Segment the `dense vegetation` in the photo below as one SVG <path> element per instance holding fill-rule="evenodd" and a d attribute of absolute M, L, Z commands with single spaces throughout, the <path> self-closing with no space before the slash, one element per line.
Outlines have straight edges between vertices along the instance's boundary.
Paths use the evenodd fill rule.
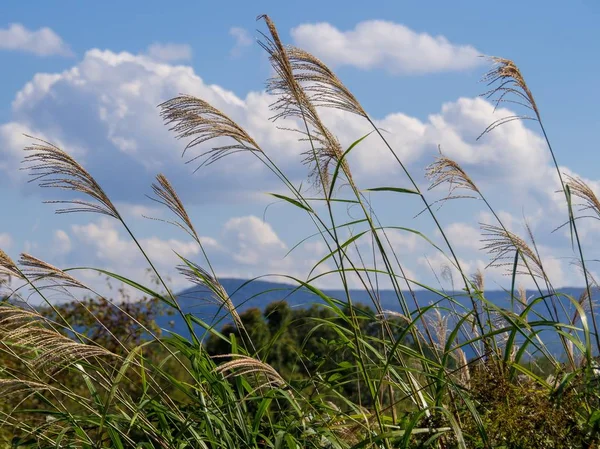
<path fill-rule="evenodd" d="M 467 196 L 481 199 L 497 222 L 483 225 L 485 244 L 494 265 L 507 268 L 512 286 L 506 293 L 510 309 L 487 301 L 483 273 L 466 273 L 435 212 L 416 181 L 355 97 L 326 65 L 303 50 L 283 45 L 270 18 L 264 17 L 268 30 L 261 41 L 275 72 L 266 89 L 274 95 L 274 119 L 298 125 L 314 187 L 309 196 L 293 183 L 253 137 L 231 119 L 201 99 L 182 95 L 160 105 L 161 115 L 178 137 L 186 139 L 189 152 L 211 140 L 214 145 L 200 154 L 205 166 L 241 152 L 257 156 L 288 191 L 273 196 L 308 216 L 328 249 L 311 274 L 326 260 L 336 268 L 308 279 L 287 278 L 311 292 L 322 305 L 306 309 L 290 309 L 284 301 L 239 313 L 214 272 L 200 238 L 172 184 L 160 174 L 152 188 L 156 199 L 173 213 L 173 223 L 198 244 L 205 259 L 197 262 L 181 257 L 179 269 L 193 284 L 202 286 L 228 315 L 229 324 L 208 323 L 184 309 L 116 207 L 90 173 L 66 152 L 45 141 L 34 140 L 25 152 L 25 163 L 42 187 L 63 189 L 78 196 L 60 200 L 63 212 L 99 213 L 121 224 L 147 260 L 154 282 L 146 285 L 105 270 L 88 268 L 137 291 L 141 301 L 130 298 L 106 299 L 78 279 L 81 268 L 58 268 L 26 253 L 16 263 L 0 250 L 0 269 L 12 281 L 0 309 L 0 398 L 0 434 L 6 447 L 73 448 L 388 448 L 411 447 L 464 448 L 597 448 L 600 437 L 599 376 L 595 359 L 600 349 L 593 298 L 596 293 L 579 240 L 574 199 L 580 198 L 589 212 L 600 215 L 600 201 L 583 181 L 557 173 L 565 198 L 565 218 L 586 284 L 584 294 L 576 298 L 554 288 L 531 234 L 527 240 L 509 231 L 474 182 L 457 163 L 441 154 L 426 170 L 432 187 L 449 186 L 448 200 Z M 387 232 L 398 227 L 380 223 L 363 189 L 356 184 L 347 157 L 351 151 L 368 151 L 367 139 L 381 139 L 397 161 L 399 185 L 369 190 L 398 195 L 398 201 L 419 202 L 441 236 L 444 246 L 437 246 L 417 230 L 402 228 L 432 245 L 460 275 L 460 292 L 443 292 L 406 276 L 402 258 L 389 242 Z M 546 136 L 534 96 L 513 61 L 493 57 L 494 66 L 485 79 L 493 86 L 486 94 L 500 102 L 512 98 L 529 111 Z M 372 125 L 374 131 L 344 150 L 320 118 L 322 108 L 335 108 L 360 117 Z M 154 321 L 164 310 L 184 321 L 186 333 L 162 332 Z M 322 276 L 335 277 L 347 292 L 342 300 L 332 298 L 314 285 Z M 394 290 L 398 305 L 396 313 L 381 309 L 378 292 L 383 281 Z M 368 307 L 355 304 L 349 290 L 349 276 L 358 280 L 373 302 Z M 416 287 L 434 292 L 439 300 L 429 305 L 419 304 L 414 295 Z M 517 287 L 525 277 L 534 281 L 538 291 L 532 298 Z M 44 306 L 33 308 L 21 299 L 31 290 Z M 519 116 L 492 122 L 484 134 Z M 367 255 L 357 244 L 359 238 L 372 243 Z M 49 291 L 60 292 L 67 301 L 50 301 Z M 549 350 L 549 342 L 559 342 L 560 352 Z"/>

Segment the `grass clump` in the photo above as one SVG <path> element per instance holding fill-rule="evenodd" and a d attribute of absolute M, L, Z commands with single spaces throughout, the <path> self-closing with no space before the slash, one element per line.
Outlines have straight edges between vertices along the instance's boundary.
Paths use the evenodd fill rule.
<path fill-rule="evenodd" d="M 448 187 L 447 199 L 480 198 L 496 222 L 481 225 L 491 266 L 505 267 L 512 283 L 506 294 L 510 309 L 487 300 L 483 273 L 466 273 L 433 207 L 411 173 L 353 94 L 325 64 L 303 50 L 283 44 L 270 17 L 262 16 L 267 28 L 261 42 L 275 71 L 266 88 L 273 96 L 274 120 L 288 120 L 306 148 L 302 157 L 317 196 L 307 196 L 240 125 L 202 99 L 184 94 L 160 104 L 160 113 L 177 138 L 187 140 L 185 151 L 203 150 L 191 159 L 204 168 L 243 151 L 259 159 L 287 190 L 274 196 L 307 215 L 328 251 L 304 280 L 287 276 L 300 289 L 310 292 L 321 306 L 292 311 L 284 302 L 240 313 L 212 267 L 209 256 L 173 184 L 161 173 L 151 187 L 157 201 L 175 215 L 171 221 L 199 246 L 202 261 L 180 257 L 178 269 L 192 283 L 207 290 L 206 299 L 226 312 L 229 324 L 210 323 L 185 310 L 113 202 L 89 172 L 62 149 L 39 139 L 26 149 L 25 164 L 39 186 L 70 191 L 86 198 L 60 200 L 58 213 L 94 212 L 119 222 L 144 257 L 154 282 L 146 285 L 100 268 L 88 268 L 137 291 L 143 302 L 108 300 L 78 279 L 79 268 L 58 268 L 26 253 L 16 263 L 0 250 L 0 274 L 19 283 L 0 307 L 0 391 L 0 430 L 6 447 L 71 448 L 404 448 L 545 448 L 598 446 L 600 418 L 597 361 L 600 345 L 594 310 L 594 282 L 587 270 L 572 203 L 573 196 L 584 200 L 584 210 L 599 210 L 594 192 L 580 179 L 562 177 L 532 93 L 514 62 L 499 57 L 486 79 L 492 89 L 485 94 L 497 102 L 515 101 L 533 114 L 502 118 L 483 130 L 483 135 L 512 120 L 533 119 L 541 127 L 565 194 L 565 215 L 587 288 L 579 299 L 555 289 L 529 229 L 525 238 L 509 230 L 478 187 L 458 163 L 441 154 L 425 172 L 433 188 Z M 372 126 L 372 137 L 387 146 L 406 185 L 368 189 L 402 195 L 404 201 L 418 201 L 445 243 L 439 247 L 416 229 L 402 228 L 432 245 L 459 275 L 456 291 L 445 292 L 410 278 L 400 256 L 389 242 L 389 231 L 398 227 L 383 225 L 353 175 L 347 155 L 360 150 L 366 135 L 345 150 L 321 118 L 322 108 L 333 108 L 358 116 Z M 186 333 L 162 332 L 155 322 L 162 307 L 185 325 Z M 315 286 L 322 276 L 336 279 L 343 287 L 343 295 L 334 299 Z M 382 308 L 379 285 L 385 282 L 392 289 L 397 305 L 393 311 Z M 43 300 L 43 307 L 32 308 L 20 300 L 22 289 L 30 289 Z M 349 277 L 361 285 L 371 304 L 357 304 L 351 293 Z M 430 305 L 419 303 L 416 288 L 426 289 L 437 297 Z M 527 294 L 517 287 L 525 277 L 537 287 Z M 46 296 L 50 289 L 68 301 L 57 303 Z M 352 221 L 337 203 L 354 207 Z M 334 268 L 313 276 L 325 260 Z M 363 253 L 357 242 L 369 239 L 370 247 Z M 560 354 L 549 348 L 553 341 L 560 342 Z"/>

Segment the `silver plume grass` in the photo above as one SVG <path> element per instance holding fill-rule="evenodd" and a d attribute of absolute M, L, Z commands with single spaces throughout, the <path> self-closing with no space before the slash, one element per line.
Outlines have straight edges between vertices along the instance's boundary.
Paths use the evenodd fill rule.
<path fill-rule="evenodd" d="M 279 98 L 270 106 L 276 113 L 272 119 L 295 118 L 305 123 L 307 130 L 298 131 L 304 136 L 303 140 L 310 140 L 312 148 L 304 152 L 305 158 L 303 162 L 311 168 L 310 177 L 317 186 L 326 192 L 329 188 L 330 166 L 340 163 L 342 171 L 351 183 L 353 178 L 346 160 L 342 158 L 343 151 L 338 140 L 323 123 L 316 109 L 315 104 L 334 106 L 333 98 L 340 100 L 336 103 L 339 109 L 350 109 L 352 101 L 347 95 L 344 99 L 339 95 L 341 83 L 329 76 L 322 63 L 314 58 L 307 58 L 307 53 L 284 46 L 273 22 L 267 15 L 258 17 L 264 20 L 269 30 L 270 36 L 263 35 L 265 40 L 259 43 L 267 52 L 276 75 L 268 81 L 267 92 Z M 308 91 L 302 86 L 302 82 L 312 81 L 312 86 L 307 86 Z"/>
<path fill-rule="evenodd" d="M 511 271 L 514 264 L 515 252 L 518 253 L 517 273 L 521 274 L 526 274 L 535 276 L 545 278 L 544 268 L 541 260 L 537 252 L 532 249 L 524 239 L 502 227 L 486 224 L 481 224 L 484 238 L 482 241 L 484 244 L 483 250 L 492 255 L 492 259 L 487 267 L 498 267 L 505 268 Z"/>
<path fill-rule="evenodd" d="M 120 219 L 119 213 L 101 187 L 89 173 L 69 154 L 49 142 L 31 137 L 35 142 L 24 149 L 28 154 L 24 157 L 25 169 L 29 170 L 32 177 L 31 182 L 38 181 L 39 187 L 67 190 L 81 193 L 93 200 L 90 201 L 76 199 L 45 201 L 47 203 L 68 205 L 68 207 L 57 209 L 56 213 L 85 212 L 98 213 Z"/>
<path fill-rule="evenodd" d="M 65 287 L 88 289 L 85 285 L 75 278 L 61 269 L 50 264 L 27 253 L 22 253 L 19 262 L 22 267 L 22 271 L 32 282 L 39 281 L 48 281 L 52 284 L 45 287 Z M 37 286 L 40 288 L 44 288 L 44 286 Z"/>
<path fill-rule="evenodd" d="M 73 340 L 54 329 L 47 320 L 36 311 L 23 309 L 18 307 L 7 305 L 0 305 L 0 341 L 17 345 L 30 353 L 30 357 L 25 359 L 33 369 L 49 373 L 53 373 L 72 364 L 100 357 L 108 357 L 113 358 L 117 356 L 106 349 L 93 344 L 84 344 Z"/>
<path fill-rule="evenodd" d="M 156 178 L 157 182 L 152 184 L 152 189 L 157 198 L 149 198 L 165 206 L 174 213 L 179 220 L 177 221 L 171 221 L 155 219 L 161 221 L 165 221 L 178 227 L 185 231 L 197 241 L 200 241 L 199 237 L 185 208 L 176 191 L 165 175 L 159 174 Z"/>
<path fill-rule="evenodd" d="M 430 182 L 429 191 L 441 185 L 447 184 L 449 190 L 446 199 L 463 198 L 472 198 L 472 196 L 462 195 L 456 195 L 455 191 L 459 189 L 479 193 L 478 188 L 462 167 L 455 161 L 443 155 L 440 150 L 440 156 L 435 159 L 435 161 L 426 167 L 426 177 Z"/>
<path fill-rule="evenodd" d="M 600 201 L 592 188 L 579 177 L 574 177 L 569 175 L 565 175 L 566 179 L 566 183 L 572 195 L 582 200 L 583 200 L 580 211 L 586 211 L 591 210 L 598 216 L 594 218 L 600 218 Z"/>
<path fill-rule="evenodd" d="M 505 58 L 497 57 L 488 57 L 493 64 L 492 69 L 485 74 L 482 81 L 493 87 L 480 95 L 492 100 L 496 104 L 496 108 L 502 103 L 510 103 L 519 105 L 529 110 L 534 112 L 535 116 L 521 115 L 513 115 L 500 118 L 489 125 L 480 135 L 478 139 L 490 132 L 497 127 L 509 122 L 517 120 L 539 120 L 539 111 L 534 98 L 520 70 L 513 61 Z"/>
<path fill-rule="evenodd" d="M 259 146 L 245 130 L 225 114 L 205 101 L 190 95 L 181 95 L 158 105 L 161 110 L 160 114 L 166 124 L 171 125 L 170 130 L 175 132 L 178 139 L 191 138 L 183 151 L 183 155 L 192 148 L 214 139 L 225 138 L 232 139 L 235 143 L 217 146 L 200 154 L 187 161 L 187 164 L 203 158 L 197 169 L 205 165 L 209 165 L 229 155 L 240 152 L 262 152 Z"/>
<path fill-rule="evenodd" d="M 303 89 L 308 95 L 311 102 L 318 107 L 327 107 L 342 110 L 362 116 L 367 118 L 367 114 L 354 96 L 329 67 L 313 55 L 297 47 L 289 46 L 285 48 L 292 69 L 295 73 L 295 78 L 301 85 Z"/>
<path fill-rule="evenodd" d="M 220 306 L 223 306 L 231 316 L 239 330 L 244 328 L 244 327 L 240 317 L 229 295 L 220 282 L 209 273 L 197 264 L 190 262 L 186 260 L 186 265 L 178 266 L 177 269 L 183 275 L 191 282 L 197 285 L 202 286 L 208 289 L 211 296 L 209 300 Z"/>
<path fill-rule="evenodd" d="M 23 277 L 13 260 L 0 248 L 0 273 L 4 273 L 5 275 L 12 276 L 19 278 Z"/>
<path fill-rule="evenodd" d="M 231 357 L 233 360 L 220 364 L 215 368 L 215 372 L 222 374 L 225 378 L 233 376 L 242 376 L 254 373 L 263 374 L 267 380 L 267 384 L 274 384 L 278 386 L 284 386 L 286 383 L 282 377 L 271 365 L 254 358 L 238 354 L 226 354 L 221 357 Z"/>

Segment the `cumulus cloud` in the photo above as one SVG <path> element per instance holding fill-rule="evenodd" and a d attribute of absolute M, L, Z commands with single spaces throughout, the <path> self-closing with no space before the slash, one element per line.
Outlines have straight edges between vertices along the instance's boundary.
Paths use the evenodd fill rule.
<path fill-rule="evenodd" d="M 263 92 L 249 92 L 244 99 L 217 85 L 208 85 L 189 67 L 158 62 L 145 56 L 90 49 L 78 64 L 62 73 L 37 75 L 18 92 L 13 102 L 13 120 L 0 126 L 0 170 L 10 175 L 6 180 L 24 184 L 24 174 L 18 170 L 21 150 L 29 141 L 23 134 L 38 136 L 55 143 L 76 156 L 106 188 L 113 200 L 135 203 L 144 195 L 156 172 L 163 172 L 171 179 L 177 180 L 176 187 L 186 201 L 197 202 L 256 199 L 257 192 L 276 189 L 278 185 L 274 176 L 253 156 L 240 154 L 204 168 L 192 177 L 193 166 L 186 166 L 181 159 L 182 143 L 177 141 L 160 120 L 156 105 L 182 92 L 198 96 L 225 112 L 247 130 L 292 179 L 299 181 L 306 177 L 307 171 L 300 163 L 304 147 L 296 134 L 280 129 L 269 121 L 272 97 Z M 539 135 L 526 128 L 521 122 L 511 122 L 476 142 L 476 137 L 493 120 L 513 113 L 506 109 L 495 110 L 490 103 L 482 99 L 461 98 L 447 104 L 423 121 L 399 112 L 374 120 L 375 124 L 383 129 L 397 156 L 406 164 L 420 171 L 436 153 L 438 144 L 442 145 L 444 152 L 487 180 L 500 179 L 531 184 L 532 176 L 544 180 L 547 173 L 540 169 L 548 165 L 548 156 Z M 392 182 L 397 179 L 398 167 L 391 153 L 376 136 L 370 136 L 350 156 L 351 167 L 358 180 L 372 178 L 375 174 L 380 182 Z M 365 119 L 335 110 L 327 110 L 322 112 L 325 122 L 346 146 L 371 130 Z M 194 157 L 211 146 L 190 150 L 188 157 Z M 279 122 L 278 126 L 292 127 L 296 124 Z"/>
<path fill-rule="evenodd" d="M 31 53 L 40 56 L 50 56 L 54 55 L 63 56 L 72 56 L 73 54 L 68 45 L 62 39 L 62 38 L 49 28 L 44 27 L 34 31 L 28 29 L 21 24 L 14 23 L 5 28 L 0 28 L 0 50 L 19 51 Z"/>
<path fill-rule="evenodd" d="M 22 137 L 24 133 L 42 137 L 61 146 L 66 151 L 78 155 L 78 160 L 92 172 L 115 200 L 135 203 L 149 190 L 149 186 L 157 172 L 163 172 L 171 179 L 181 180 L 178 187 L 184 192 L 183 197 L 195 202 L 218 201 L 228 194 L 236 200 L 243 200 L 274 178 L 269 176 L 260 162 L 250 155 L 239 155 L 201 171 L 194 177 L 191 173 L 196 166 L 187 166 L 182 162 L 181 152 L 184 145 L 176 140 L 164 125 L 155 106 L 183 92 L 200 97 L 224 111 L 243 126 L 250 124 L 257 138 L 266 137 L 265 149 L 272 145 L 282 149 L 275 156 L 281 160 L 289 159 L 291 154 L 297 154 L 297 137 L 275 129 L 269 121 L 268 99 L 263 99 L 264 93 L 250 93 L 245 101 L 219 86 L 206 84 L 190 67 L 160 63 L 144 56 L 91 49 L 77 65 L 61 73 L 49 75 L 37 75 L 17 94 L 13 103 L 13 120 L 0 126 L 0 145 L 4 150 L 0 156 L 0 169 L 12 176 L 11 180 L 24 184 L 25 175 L 18 170 L 22 147 L 31 140 Z M 202 195 L 186 196 L 185 191 L 199 192 L 199 185 L 206 186 Z M 202 149 L 190 150 L 190 158 L 211 147 L 206 146 Z"/>
<path fill-rule="evenodd" d="M 382 69 L 395 74 L 417 74 L 470 69 L 478 65 L 481 61 L 476 57 L 481 53 L 469 45 L 460 45 L 451 43 L 443 36 L 433 36 L 426 33 L 418 33 L 401 24 L 380 20 L 369 20 L 357 24 L 353 30 L 343 31 L 328 23 L 303 24 L 291 30 L 291 34 L 296 44 L 319 57 L 332 66 L 352 66 L 362 69 Z"/>
<path fill-rule="evenodd" d="M 156 105 L 182 92 L 205 99 L 241 124 L 297 185 L 306 178 L 307 169 L 300 164 L 305 143 L 299 143 L 297 134 L 283 131 L 269 121 L 272 98 L 264 92 L 251 92 L 241 98 L 220 86 L 207 84 L 189 67 L 161 62 L 146 55 L 90 50 L 76 65 L 61 73 L 35 75 L 16 95 L 12 105 L 11 121 L 0 125 L 0 183 L 24 186 L 27 176 L 19 170 L 23 147 L 32 142 L 22 134 L 34 135 L 55 143 L 75 156 L 97 179 L 127 217 L 143 215 L 157 216 L 158 210 L 138 205 L 159 171 L 166 174 L 186 204 L 235 202 L 254 203 L 267 192 L 279 189 L 275 178 L 250 154 L 239 154 L 192 174 L 193 166 L 186 166 L 180 158 L 184 143 L 177 141 L 160 120 Z M 491 194 L 501 186 L 501 197 L 511 190 L 520 194 L 510 198 L 511 213 L 517 212 L 526 203 L 532 206 L 527 195 L 537 195 L 539 204 L 532 215 L 543 224 L 549 221 L 538 218 L 548 203 L 562 200 L 555 192 L 559 187 L 544 143 L 538 134 L 517 121 L 506 124 L 477 141 L 477 137 L 492 121 L 513 113 L 504 107 L 494 111 L 493 105 L 481 98 L 458 98 L 421 120 L 400 112 L 373 119 L 400 158 L 420 182 L 426 181 L 419 174 L 437 153 L 438 143 L 446 154 L 459 162 L 482 188 L 490 187 Z M 249 215 L 225 220 L 223 234 L 204 239 L 216 254 L 223 274 L 242 277 L 283 271 L 303 276 L 323 254 L 317 255 L 322 246 L 307 247 L 306 251 L 284 258 L 288 247 L 272 227 L 258 218 Z M 99 260 L 128 267 L 143 265 L 143 260 L 130 258 L 133 251 L 126 238 L 112 225 L 96 222 L 64 231 L 71 243 L 71 251 L 65 254 L 74 257 L 80 248 L 85 248 Z M 376 135 L 370 135 L 349 156 L 354 178 L 362 188 L 386 185 L 406 187 L 394 158 Z M 335 110 L 323 110 L 323 120 L 346 146 L 371 131 L 365 119 Z M 168 247 L 175 247 L 182 253 L 197 255 L 185 241 L 156 238 L 143 241 L 167 265 L 177 263 Z M 422 239 L 403 233 L 389 233 L 392 244 L 399 254 L 416 254 Z M 408 197 L 399 210 L 392 201 L 382 203 L 395 225 L 401 220 L 410 221 L 420 210 L 411 211 Z M 449 232 L 459 245 L 472 242 L 468 236 L 477 225 L 460 218 L 462 224 L 451 226 Z M 475 269 L 478 258 L 467 244 L 465 260 Z M 67 248 L 65 236 L 55 236 L 57 242 Z M 409 269 L 421 268 L 413 257 Z M 279 126 L 294 127 L 294 123 L 277 122 Z M 105 246 L 90 243 L 95 237 Z M 544 225 L 552 230 L 560 222 Z M 192 149 L 189 158 L 203 150 Z M 456 213 L 454 207 L 441 210 Z M 493 217 L 481 221 L 493 223 Z"/>
<path fill-rule="evenodd" d="M 295 256 L 286 258 L 287 247 L 272 227 L 255 216 L 232 217 L 224 223 L 220 234 L 213 236 L 202 236 L 201 241 L 212 265 L 220 276 L 246 278 L 267 274 L 290 274 L 301 277 L 305 276 L 314 256 L 309 250 Z M 55 233 L 55 246 L 62 244 L 70 249 L 69 259 L 71 263 L 107 269 L 141 282 L 146 276 L 147 263 L 135 244 L 125 233 L 117 221 L 107 218 L 102 218 L 89 223 L 80 225 L 72 225 L 69 233 L 60 230 Z M 206 262 L 196 242 L 177 238 L 153 235 L 139 238 L 139 242 L 162 275 L 170 279 L 171 284 L 176 291 L 189 287 L 189 283 L 176 271 L 176 267 L 182 263 L 177 254 L 187 258 L 205 267 Z M 56 252 L 51 255 L 56 258 Z"/>
<path fill-rule="evenodd" d="M 481 230 L 465 223 L 457 222 L 449 225 L 445 230 L 446 233 L 451 243 L 457 247 L 462 248 L 466 248 L 474 250 L 479 250 L 483 245 L 481 241 Z"/>
<path fill-rule="evenodd" d="M 97 222 L 93 222 L 85 225 L 72 225 L 72 231 L 79 244 L 93 247 L 95 256 L 97 260 L 108 264 L 112 267 L 122 268 L 128 266 L 139 266 L 143 258 L 136 245 L 133 241 L 122 236 L 118 228 L 119 224 L 112 219 L 104 218 Z M 176 266 L 180 261 L 175 252 L 185 257 L 192 257 L 200 252 L 195 242 L 186 242 L 175 239 L 162 239 L 157 237 L 139 238 L 140 243 L 149 256 L 156 261 L 157 266 L 164 268 Z"/>
<path fill-rule="evenodd" d="M 268 266 L 270 265 L 275 266 L 283 258 L 286 247 L 269 224 L 254 216 L 247 216 L 232 218 L 226 222 L 224 227 L 225 237 L 227 240 L 236 242 L 233 257 L 236 261 L 243 264 L 252 265 L 262 264 Z"/>
<path fill-rule="evenodd" d="M 165 43 L 153 43 L 148 47 L 146 52 L 149 57 L 157 61 L 166 62 L 175 62 L 188 61 L 192 59 L 192 50 L 191 46 L 187 44 Z"/>
<path fill-rule="evenodd" d="M 246 29 L 238 27 L 234 27 L 230 28 L 229 33 L 235 40 L 235 44 L 230 53 L 232 56 L 236 57 L 240 56 L 245 48 L 250 46 L 254 42 L 252 38 Z"/>

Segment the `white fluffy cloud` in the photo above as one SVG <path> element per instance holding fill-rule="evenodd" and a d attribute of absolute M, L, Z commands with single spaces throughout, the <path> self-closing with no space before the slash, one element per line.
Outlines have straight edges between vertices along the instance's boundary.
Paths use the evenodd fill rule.
<path fill-rule="evenodd" d="M 66 56 L 72 56 L 72 52 L 69 47 L 62 39 L 62 38 L 49 28 L 44 27 L 34 31 L 28 29 L 21 24 L 14 23 L 5 28 L 0 28 L 0 50 L 6 50 L 27 52 L 35 54 L 39 56 L 49 56 L 53 55 Z"/>
<path fill-rule="evenodd" d="M 281 274 L 293 274 L 301 277 L 306 275 L 305 269 L 312 261 L 305 256 L 312 256 L 311 251 L 284 259 L 288 248 L 272 227 L 255 216 L 243 216 L 230 218 L 223 226 L 220 234 L 214 237 L 202 236 L 201 241 L 210 258 L 211 263 L 216 269 L 220 276 L 247 278 L 268 273 Z M 107 269 L 139 281 L 145 279 L 147 263 L 134 242 L 124 232 L 117 221 L 107 218 L 102 218 L 88 224 L 71 226 L 70 233 L 58 230 L 55 234 L 55 246 L 61 243 L 66 247 L 68 243 L 70 253 L 67 259 L 77 264 Z M 171 279 L 171 284 L 176 291 L 186 288 L 190 284 L 176 272 L 176 266 L 183 264 L 176 253 L 206 267 L 206 263 L 198 245 L 192 241 L 173 238 L 155 236 L 139 238 L 139 242 L 162 275 Z"/>
<path fill-rule="evenodd" d="M 481 240 L 481 230 L 465 223 L 457 222 L 449 225 L 445 230 L 446 233 L 451 243 L 452 244 L 459 248 L 466 248 L 474 250 L 478 250 L 483 246 Z"/>
<path fill-rule="evenodd" d="M 236 155 L 191 175 L 192 167 L 182 164 L 181 153 L 184 143 L 176 141 L 160 120 L 156 105 L 182 92 L 202 97 L 240 123 L 297 184 L 306 178 L 307 169 L 300 164 L 302 147 L 296 134 L 281 130 L 268 120 L 273 99 L 263 92 L 250 92 L 243 99 L 220 86 L 207 84 L 189 67 L 161 62 L 148 56 L 90 49 L 76 65 L 61 73 L 36 75 L 14 98 L 11 121 L 0 126 L 0 182 L 24 186 L 26 177 L 18 170 L 23 147 L 31 142 L 22 134 L 30 134 L 54 142 L 77 157 L 92 173 L 128 216 L 140 214 L 156 216 L 155 211 L 138 205 L 158 172 L 165 172 L 186 203 L 256 202 L 258 193 L 279 188 L 274 178 L 252 155 Z M 421 184 L 423 167 L 437 154 L 437 146 L 441 143 L 444 153 L 458 161 L 482 188 L 493 193 L 500 185 L 503 197 L 512 190 L 520 195 L 508 198 L 511 213 L 519 215 L 530 194 L 538 197 L 536 212 L 555 200 L 557 187 L 547 151 L 540 136 L 520 122 L 511 122 L 476 141 L 476 137 L 494 120 L 513 113 L 500 107 L 494 114 L 493 105 L 482 99 L 461 98 L 445 105 L 422 121 L 399 111 L 374 120 L 397 154 Z M 293 272 L 301 277 L 320 257 L 309 251 L 283 259 L 288 247 L 270 226 L 252 215 L 225 220 L 222 234 L 205 241 L 217 254 L 222 273 L 233 276 L 250 276 L 268 272 Z M 104 263 L 128 267 L 142 265 L 128 241 L 111 225 L 98 222 L 72 228 L 65 236 L 53 236 L 67 255 L 84 248 Z M 389 185 L 407 187 L 392 156 L 376 135 L 371 135 L 350 155 L 350 165 L 361 188 Z M 324 120 L 346 146 L 371 130 L 365 119 L 335 110 L 322 111 Z M 170 247 L 183 254 L 198 255 L 186 242 L 156 237 L 144 240 L 144 244 L 168 266 L 177 264 Z M 413 236 L 392 234 L 392 244 L 402 253 L 416 253 L 420 241 Z M 415 216 L 404 202 L 398 209 L 392 197 L 383 207 L 394 222 Z M 448 231 L 461 242 L 466 241 L 469 229 L 456 226 Z M 479 266 L 478 258 L 469 251 L 465 257 L 471 268 Z M 460 213 L 446 205 L 442 212 Z M 414 256 L 409 269 L 419 268 Z M 293 127 L 293 123 L 279 122 L 279 126 Z M 464 226 L 473 228 L 477 224 L 464 222 Z M 103 242 L 94 246 L 91 241 Z"/>
<path fill-rule="evenodd" d="M 302 147 L 297 135 L 280 129 L 268 120 L 273 99 L 264 92 L 251 92 L 243 99 L 217 85 L 208 85 L 189 67 L 158 62 L 145 56 L 90 49 L 78 64 L 62 73 L 37 75 L 18 92 L 13 103 L 13 121 L 0 125 L 0 170 L 8 174 L 10 179 L 24 185 L 24 173 L 17 170 L 23 146 L 31 141 L 22 134 L 30 134 L 52 141 L 77 157 L 107 189 L 114 200 L 135 203 L 146 193 L 155 174 L 160 172 L 177 181 L 176 186 L 185 200 L 198 203 L 228 199 L 238 201 L 255 197 L 256 192 L 277 188 L 275 178 L 250 154 L 231 157 L 191 175 L 192 167 L 183 164 L 181 157 L 182 142 L 178 142 L 162 123 L 156 105 L 182 92 L 198 96 L 222 110 L 248 130 L 253 137 L 292 178 L 299 181 L 306 176 L 306 168 L 300 165 Z M 375 120 L 401 160 L 420 172 L 436 153 L 438 144 L 442 145 L 444 152 L 486 180 L 501 179 L 533 185 L 532 176 L 544 180 L 547 173 L 539 169 L 548 166 L 547 153 L 539 136 L 519 122 L 511 122 L 475 143 L 475 138 L 491 121 L 512 113 L 504 108 L 493 113 L 493 105 L 482 99 L 461 98 L 455 102 L 444 104 L 441 111 L 422 121 L 399 112 Z M 370 136 L 349 156 L 356 179 L 371 179 L 375 174 L 380 182 L 392 182 L 397 179 L 398 167 L 388 149 L 376 136 Z M 371 130 L 365 119 L 335 110 L 322 112 L 326 123 L 348 145 Z M 198 155 L 203 149 L 191 149 L 189 157 Z M 279 126 L 295 127 L 293 123 L 279 122 Z"/>
<path fill-rule="evenodd" d="M 293 29 L 291 33 L 296 44 L 323 59 L 326 63 L 336 66 L 348 65 L 364 69 L 383 69 L 395 74 L 416 74 L 469 69 L 477 66 L 480 62 L 477 57 L 481 53 L 469 45 L 459 45 L 449 42 L 444 36 L 433 36 L 426 33 L 418 33 L 401 24 L 380 20 L 369 20 L 357 24 L 353 30 L 343 31 L 328 23 L 304 24 Z"/>
<path fill-rule="evenodd" d="M 248 47 L 254 42 L 252 38 L 246 29 L 238 27 L 233 27 L 229 29 L 229 34 L 233 37 L 235 41 L 235 45 L 231 50 L 231 55 L 235 57 L 240 56 L 244 48 Z"/>
<path fill-rule="evenodd" d="M 192 59 L 192 50 L 191 46 L 187 44 L 165 43 L 153 43 L 148 48 L 146 52 L 148 56 L 157 61 L 166 62 L 173 62 L 188 61 Z"/>
<path fill-rule="evenodd" d="M 248 265 L 254 265 L 261 264 L 264 266 L 276 266 L 283 258 L 286 246 L 280 239 L 271 226 L 267 223 L 254 216 L 247 216 L 243 217 L 236 217 L 228 220 L 224 227 L 225 239 L 234 242 L 234 253 L 233 257 L 237 262 Z"/>
<path fill-rule="evenodd" d="M 30 140 L 22 137 L 23 133 L 32 134 L 60 144 L 62 148 L 71 153 L 77 153 L 78 158 L 108 190 L 115 200 L 137 202 L 147 192 L 155 174 L 162 171 L 170 178 L 180 180 L 179 189 L 197 192 L 199 184 L 208 188 L 202 190 L 205 195 L 196 195 L 188 200 L 199 202 L 221 199 L 232 192 L 237 192 L 236 199 L 250 194 L 270 179 L 262 165 L 250 155 L 234 157 L 191 176 L 192 167 L 184 165 L 181 157 L 182 143 L 177 141 L 160 119 L 156 105 L 183 92 L 200 97 L 228 114 L 243 125 L 250 125 L 259 138 L 265 136 L 273 141 L 265 143 L 266 149 L 277 143 L 284 149 L 274 156 L 288 159 L 295 145 L 284 144 L 290 141 L 295 144 L 296 137 L 277 130 L 268 121 L 268 99 L 262 99 L 266 94 L 257 93 L 249 94 L 246 102 L 218 85 L 208 85 L 189 67 L 160 63 L 148 57 L 90 49 L 78 64 L 64 72 L 50 75 L 38 74 L 17 94 L 13 103 L 13 121 L 0 126 L 0 145 L 4 150 L 0 155 L 0 169 L 24 184 L 24 174 L 18 171 L 21 150 Z M 211 147 L 191 150 L 189 158 Z"/>

